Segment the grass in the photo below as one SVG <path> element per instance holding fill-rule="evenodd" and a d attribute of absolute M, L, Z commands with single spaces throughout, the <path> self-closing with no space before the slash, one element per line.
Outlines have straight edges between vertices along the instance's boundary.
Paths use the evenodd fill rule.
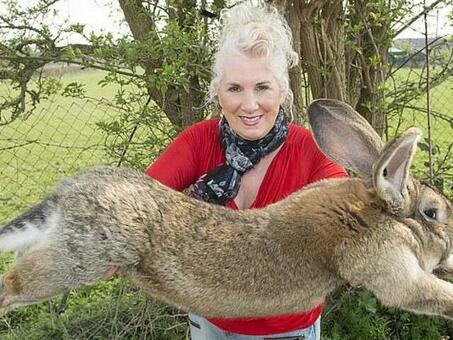
<path fill-rule="evenodd" d="M 59 297 L 36 305 L 15 309 L 0 319 L 0 338 L 6 340 L 40 339 L 149 339 L 170 340 L 185 339 L 187 335 L 187 326 L 186 315 L 159 302 L 144 296 L 124 280 L 115 279 L 109 282 L 99 282 L 94 286 L 79 289 L 70 293 L 66 309 L 62 312 L 58 313 Z"/>

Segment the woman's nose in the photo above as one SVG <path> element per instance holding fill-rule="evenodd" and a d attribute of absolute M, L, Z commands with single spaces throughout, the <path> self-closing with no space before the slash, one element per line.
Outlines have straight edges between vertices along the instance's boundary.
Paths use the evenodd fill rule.
<path fill-rule="evenodd" d="M 245 93 L 241 104 L 241 108 L 244 112 L 251 113 L 255 112 L 258 108 L 259 106 L 258 101 L 254 93 Z"/>

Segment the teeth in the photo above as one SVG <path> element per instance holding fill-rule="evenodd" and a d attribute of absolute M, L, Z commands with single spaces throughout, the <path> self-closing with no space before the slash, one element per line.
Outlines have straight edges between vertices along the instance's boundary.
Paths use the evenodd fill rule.
<path fill-rule="evenodd" d="M 247 121 L 252 122 L 256 121 L 260 119 L 260 116 L 255 116 L 257 117 L 242 117 L 243 119 Z"/>

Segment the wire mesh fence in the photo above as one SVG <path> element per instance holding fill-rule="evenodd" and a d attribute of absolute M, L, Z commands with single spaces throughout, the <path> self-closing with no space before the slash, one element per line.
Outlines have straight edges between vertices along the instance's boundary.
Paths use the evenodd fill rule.
<path fill-rule="evenodd" d="M 85 96 L 65 96 L 61 91 L 47 99 L 40 102 L 32 113 L 0 126 L 0 211 L 0 225 L 14 217 L 44 197 L 59 180 L 75 173 L 81 169 L 96 165 L 113 164 L 117 165 L 121 162 L 126 165 L 131 163 L 145 165 L 168 143 L 169 137 L 161 127 L 169 122 L 162 122 L 162 118 L 155 106 L 147 106 L 147 112 L 154 117 L 145 119 L 141 116 L 144 104 L 140 102 L 128 102 L 127 109 L 115 103 L 119 88 L 114 85 L 100 86 L 100 81 L 108 74 L 102 71 L 82 71 L 71 66 L 62 70 L 60 65 L 57 72 L 55 65 L 51 65 L 47 76 L 56 77 L 63 87 L 68 84 L 83 84 Z M 0 101 L 9 90 L 8 84 L 0 84 Z M 144 127 L 154 124 L 158 128 L 154 130 Z M 116 125 L 124 126 L 124 131 L 117 131 Z M 130 162 L 123 160 L 124 155 Z M 134 116 L 128 121 L 128 115 Z M 146 124 L 139 124 L 147 119 Z M 128 89 L 132 92 L 136 89 Z"/>
<path fill-rule="evenodd" d="M 0 224 L 17 214 L 43 197 L 56 182 L 64 176 L 69 175 L 86 166 L 111 162 L 104 145 L 105 136 L 99 130 L 96 125 L 98 121 L 106 119 L 112 114 L 99 104 L 75 99 L 61 98 L 57 96 L 45 102 L 30 116 L 0 127 L 0 173 Z"/>
<path fill-rule="evenodd" d="M 453 113 L 451 109 L 453 103 L 452 99 L 453 89 L 453 77 L 451 76 L 436 87 L 431 89 L 429 97 L 424 92 L 419 100 L 405 110 L 405 118 L 410 125 L 417 126 L 423 129 L 423 136 L 419 146 L 417 158 L 416 168 L 422 178 L 431 180 L 442 190 L 450 195 L 453 189 L 453 152 L 452 148 L 453 144 Z"/>
<path fill-rule="evenodd" d="M 453 59 L 453 44 L 451 40 L 444 37 L 425 39 L 399 40 L 395 44 L 411 48 L 397 59 L 393 59 L 393 65 L 397 70 L 392 72 L 391 82 L 394 90 L 389 92 L 393 108 L 399 107 L 387 116 L 387 137 L 391 138 L 409 126 L 416 126 L 422 129 L 423 137 L 419 145 L 419 151 L 416 157 L 415 170 L 419 176 L 432 182 L 447 194 L 451 195 L 453 182 L 453 169 L 452 140 L 453 116 L 452 109 L 453 79 L 451 66 Z"/>

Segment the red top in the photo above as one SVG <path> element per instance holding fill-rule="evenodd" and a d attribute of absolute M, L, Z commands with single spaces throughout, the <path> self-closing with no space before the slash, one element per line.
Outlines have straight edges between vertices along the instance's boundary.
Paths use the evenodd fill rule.
<path fill-rule="evenodd" d="M 344 169 L 327 159 L 318 149 L 309 130 L 290 123 L 287 139 L 269 166 L 258 191 L 256 198 L 250 208 L 260 208 L 280 200 L 308 184 L 324 178 L 346 176 Z M 198 178 L 212 168 L 226 161 L 219 142 L 218 118 L 200 122 L 183 131 L 156 161 L 146 169 L 145 173 L 166 185 L 176 190 L 181 191 L 193 184 Z M 322 304 L 312 310 L 290 315 L 284 315 L 256 318 L 228 319 L 210 318 L 211 322 L 223 330 L 244 335 L 266 335 L 283 333 L 311 326 L 318 318 L 322 310 Z M 239 209 L 232 200 L 227 206 L 233 209 Z"/>

